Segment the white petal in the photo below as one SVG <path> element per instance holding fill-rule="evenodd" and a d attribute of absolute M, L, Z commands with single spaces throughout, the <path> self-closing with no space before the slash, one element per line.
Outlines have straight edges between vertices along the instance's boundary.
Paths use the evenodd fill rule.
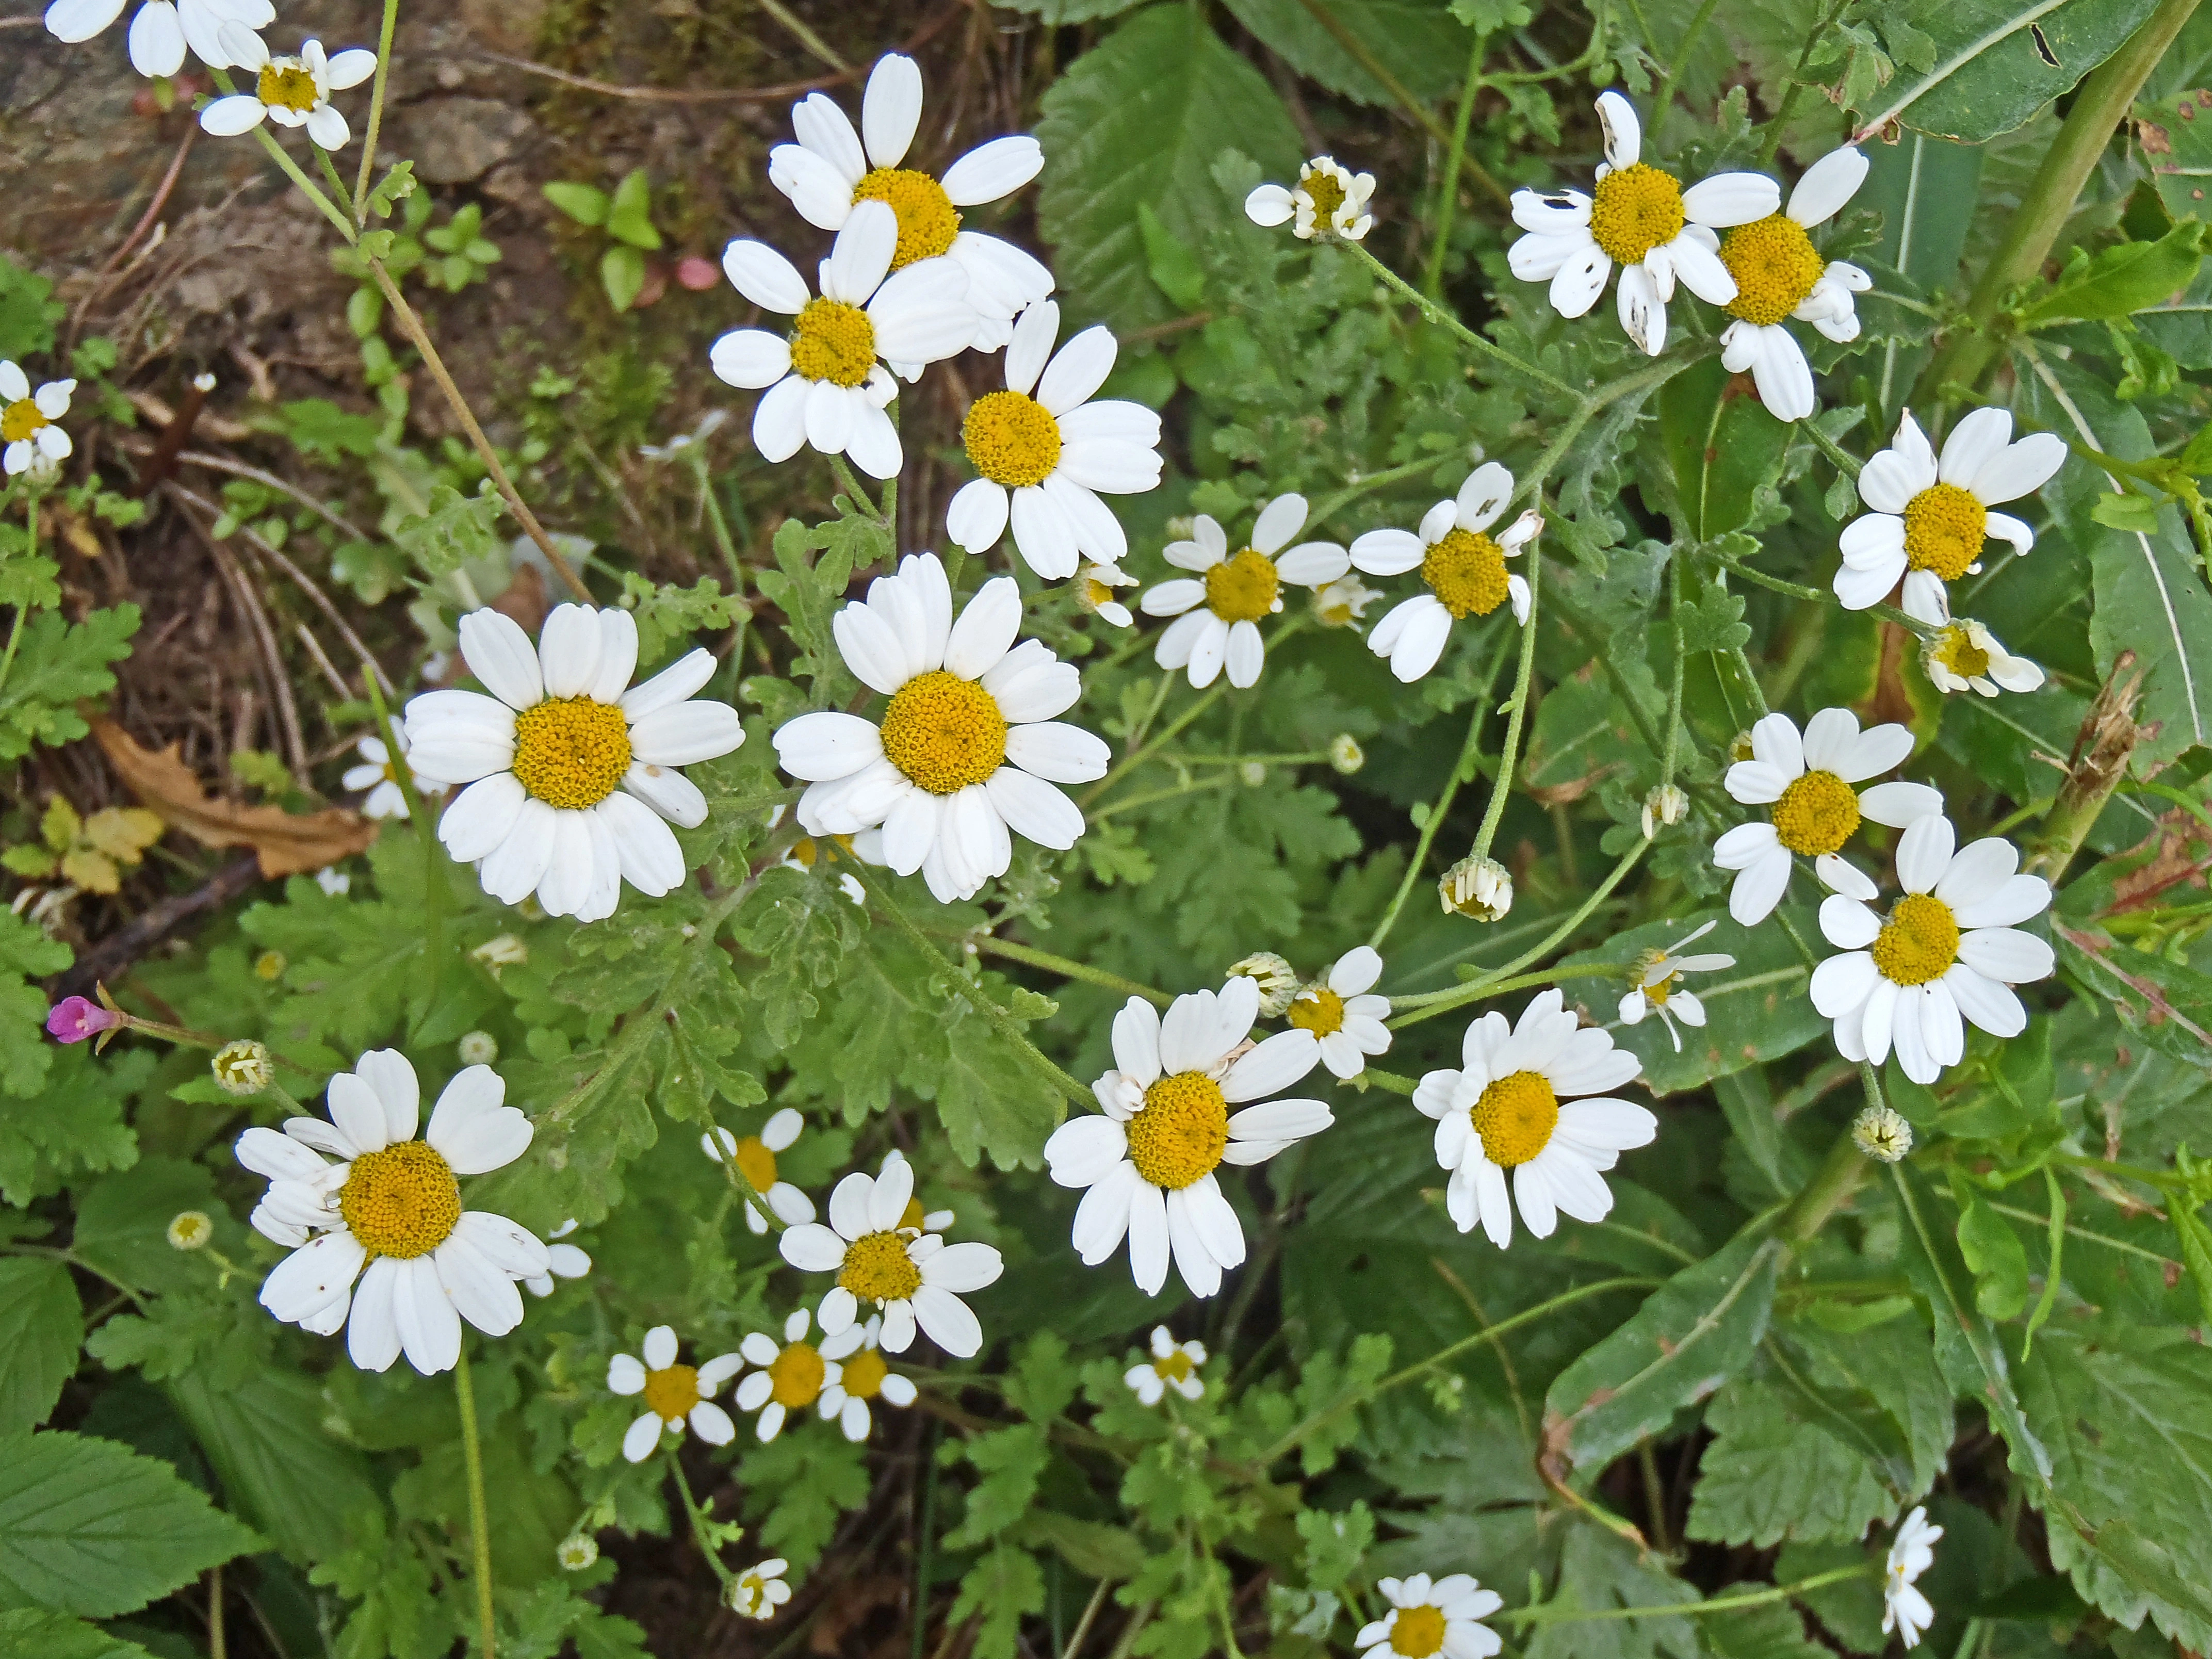
<path fill-rule="evenodd" d="M 939 182 L 955 207 L 977 206 L 1000 199 L 1030 182 L 1042 169 L 1044 157 L 1036 139 L 1026 135 L 1011 135 L 989 141 L 956 161 L 946 171 Z"/>
<path fill-rule="evenodd" d="M 1854 146 L 1844 146 L 1829 153 L 1807 170 L 1790 195 L 1786 210 L 1788 216 L 1800 225 L 1811 228 L 1825 222 L 1850 201 L 1863 182 L 1871 167 L 1869 159 Z"/>
<path fill-rule="evenodd" d="M 488 1066 L 480 1065 L 465 1067 L 447 1085 L 434 1107 L 424 1138 L 459 1175 L 484 1174 L 504 1166 L 526 1152 L 535 1133 L 530 1120 L 518 1109 L 503 1104 L 505 1081 Z"/>
<path fill-rule="evenodd" d="M 1683 191 L 1682 209 L 1689 221 L 1716 229 L 1732 228 L 1775 215 L 1781 207 L 1780 186 L 1773 180 L 1750 172 L 1715 174 Z"/>
<path fill-rule="evenodd" d="M 744 297 L 767 310 L 784 315 L 798 315 L 811 298 L 805 283 L 796 269 L 780 253 L 763 242 L 741 239 L 732 240 L 725 248 L 722 263 L 726 276 Z"/>
<path fill-rule="evenodd" d="M 1006 488 L 985 478 L 977 478 L 961 487 L 947 507 L 946 535 L 954 544 L 972 554 L 983 553 L 996 546 L 1007 528 L 1011 500 Z"/>
<path fill-rule="evenodd" d="M 923 99 L 921 70 L 913 58 L 895 52 L 880 58 L 870 75 L 863 96 L 861 129 L 864 145 L 870 161 L 878 168 L 895 168 L 904 160 L 919 121 Z"/>
<path fill-rule="evenodd" d="M 1085 403 L 1105 380 L 1115 362 L 1116 344 L 1111 332 L 1103 325 L 1095 325 L 1078 334 L 1061 347 L 1045 369 L 1036 393 L 1037 401 L 1054 416 L 1064 415 Z"/>

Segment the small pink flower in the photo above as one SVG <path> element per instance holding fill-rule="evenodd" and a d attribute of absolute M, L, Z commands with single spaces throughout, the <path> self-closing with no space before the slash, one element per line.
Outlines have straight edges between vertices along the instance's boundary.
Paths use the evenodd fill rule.
<path fill-rule="evenodd" d="M 684 257 L 678 261 L 675 269 L 676 280 L 680 286 L 690 291 L 705 291 L 716 286 L 721 276 L 720 270 L 714 262 L 696 254 Z"/>
<path fill-rule="evenodd" d="M 73 994 L 53 1006 L 46 1023 L 47 1032 L 65 1044 L 86 1041 L 119 1024 L 120 1016 L 83 997 Z"/>

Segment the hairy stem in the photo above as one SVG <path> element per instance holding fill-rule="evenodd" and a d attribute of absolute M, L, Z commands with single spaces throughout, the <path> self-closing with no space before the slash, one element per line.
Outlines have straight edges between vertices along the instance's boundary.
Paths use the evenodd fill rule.
<path fill-rule="evenodd" d="M 354 195 L 356 224 L 366 228 L 369 196 L 387 88 L 399 0 L 384 0 L 376 63 L 368 115 L 363 137 L 363 151 Z"/>
<path fill-rule="evenodd" d="M 462 1431 L 473 1555 L 473 1568 L 482 1650 L 484 1659 L 495 1659 L 495 1626 L 487 1502 L 477 1418 L 469 1360 L 464 1343 L 453 1369 Z"/>
<path fill-rule="evenodd" d="M 1462 94 L 1457 106 L 1439 186 L 1429 257 L 1422 286 L 1431 299 L 1441 298 L 1443 276 L 1473 107 L 1482 83 L 1482 70 L 1488 43 L 1488 33 L 1479 32 L 1474 35 Z"/>
<path fill-rule="evenodd" d="M 1540 602 L 1543 560 L 1541 555 L 1532 551 L 1528 562 L 1529 604 L 1528 616 L 1522 626 L 1521 650 L 1506 731 L 1499 757 L 1497 775 L 1470 855 L 1479 860 L 1488 855 L 1503 815 L 1517 762 L 1533 678 L 1534 653 L 1540 613 Z"/>

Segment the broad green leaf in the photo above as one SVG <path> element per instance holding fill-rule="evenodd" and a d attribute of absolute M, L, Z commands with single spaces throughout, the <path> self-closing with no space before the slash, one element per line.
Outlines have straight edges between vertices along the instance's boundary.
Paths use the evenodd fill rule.
<path fill-rule="evenodd" d="M 144 1648 L 65 1614 L 21 1608 L 0 1613 L 0 1655 L 9 1659 L 155 1659 Z"/>
<path fill-rule="evenodd" d="M 73 953 L 67 945 L 48 937 L 42 929 L 11 912 L 0 918 L 0 1091 L 24 1099 L 40 1094 L 55 1060 L 55 1048 L 42 1030 L 50 1006 L 44 991 L 29 981 L 60 972 L 72 963 Z M 12 1160 L 0 1152 L 0 1180 L 5 1180 Z"/>
<path fill-rule="evenodd" d="M 1975 1300 L 1981 1312 L 1995 1321 L 2015 1318 L 2025 1308 L 2028 1292 L 2028 1267 L 2025 1248 L 2010 1225 L 1971 1192 L 1961 1208 L 1956 1232 L 1962 1258 L 1975 1277 Z"/>
<path fill-rule="evenodd" d="M 623 179 L 614 191 L 605 221 L 608 234 L 635 247 L 649 251 L 659 249 L 663 240 L 650 216 L 650 183 L 645 168 L 635 169 Z"/>
<path fill-rule="evenodd" d="M 179 1251 L 167 1243 L 167 1231 L 173 1217 L 187 1209 L 215 1215 L 223 1209 L 215 1193 L 213 1173 L 204 1165 L 158 1158 L 143 1159 L 127 1170 L 104 1177 L 80 1191 L 73 1250 L 81 1260 L 115 1282 L 143 1291 L 161 1291 L 206 1284 L 213 1271 L 205 1257 Z"/>
<path fill-rule="evenodd" d="M 0 256 L 0 359 L 19 362 L 36 358 L 53 348 L 56 325 L 67 314 L 67 307 L 52 299 L 53 281 Z"/>
<path fill-rule="evenodd" d="M 58 1431 L 15 1437 L 0 1447 L 0 1605 L 53 1608 L 88 1617 L 108 1617 L 137 1609 L 213 1567 L 262 1546 L 254 1534 L 180 1480 L 170 1466 L 99 1438 Z"/>
<path fill-rule="evenodd" d="M 2208 180 L 2212 180 L 2212 92 L 2191 89 L 2157 101 L 2136 104 L 2130 112 L 2142 156 L 2151 167 L 2160 199 L 2176 217 L 2205 219 L 2212 216 L 2207 204 Z"/>
<path fill-rule="evenodd" d="M 646 272 L 643 256 L 634 246 L 620 245 L 606 248 L 599 264 L 602 285 L 611 307 L 618 313 L 628 311 L 645 286 Z"/>
<path fill-rule="evenodd" d="M 1692 541 L 1710 540 L 1743 526 L 1750 520 L 1758 490 L 1779 480 L 1790 428 L 1770 415 L 1748 387 L 1713 357 L 1704 359 L 1669 380 L 1658 393 L 1659 429 L 1674 477 L 1677 538 Z"/>
<path fill-rule="evenodd" d="M 1714 1652 L 1723 1659 L 1820 1659 L 1831 1651 L 1809 1638 L 1802 1614 L 1787 1601 L 1778 1601 L 1711 1614 L 1698 1621 Z M 1754 1594 L 1769 1587 L 1762 1583 L 1723 1584 L 1711 1599 L 1724 1599 L 1738 1594 Z"/>
<path fill-rule="evenodd" d="M 1703 1659 L 1693 1620 L 1653 1613 L 1629 1620 L 1616 1615 L 1627 1607 L 1658 1608 L 1700 1600 L 1695 1588 L 1665 1571 L 1663 1565 L 1650 1553 L 1584 1520 L 1565 1522 L 1569 1530 L 1560 1549 L 1558 1578 L 1549 1606 L 1617 1616 L 1585 1620 L 1565 1620 L 1535 1628 L 1523 1650 L 1528 1659 Z"/>
<path fill-rule="evenodd" d="M 1857 123 L 1861 131 L 1884 127 L 1892 120 L 1937 137 L 1978 143 L 2020 126 L 2045 105 L 2069 90 L 2112 53 L 2152 10 L 2156 0 L 1954 0 L 1954 3 L 1929 9 L 1917 20 L 1935 45 L 1935 62 L 1927 70 L 1902 73 L 1868 101 L 1874 107 Z"/>
<path fill-rule="evenodd" d="M 1077 1519 L 1049 1510 L 1032 1508 L 1024 1516 L 1018 1528 L 1020 1541 L 1036 1547 L 1053 1548 L 1075 1571 L 1092 1579 L 1124 1580 L 1133 1577 L 1145 1565 L 1148 1552 L 1134 1533 L 1124 1528 Z"/>
<path fill-rule="evenodd" d="M 0 1438 L 13 1437 L 44 1421 L 75 1369 L 82 1337 L 82 1313 L 68 1270 L 60 1261 L 33 1257 L 0 1258 Z"/>
<path fill-rule="evenodd" d="M 2022 323 L 2030 327 L 2066 319 L 2089 319 L 2123 317 L 2161 305 L 2188 287 L 2203 264 L 2202 224 L 2193 221 L 2183 222 L 2155 241 L 2128 241 L 2079 256 L 2069 264 L 2049 292 L 2021 312 Z"/>
<path fill-rule="evenodd" d="M 1454 17 L 1447 0 L 1319 0 L 1338 27 L 1362 44 L 1392 79 L 1418 100 L 1437 100 L 1462 84 L 1474 33 Z M 1293 68 L 1332 91 L 1369 105 L 1396 106 L 1400 96 L 1301 0 L 1224 0 L 1229 12 Z"/>
<path fill-rule="evenodd" d="M 1956 284 L 1968 229 L 1978 203 L 1977 191 L 1984 153 L 1980 147 L 1949 143 L 1916 131 L 1906 133 L 1899 143 L 1868 145 L 1869 174 L 1852 205 L 1880 211 L 1883 221 L 1881 238 L 1867 252 L 1872 259 L 1893 268 L 1921 289 L 1937 293 Z"/>
<path fill-rule="evenodd" d="M 571 219 L 593 228 L 605 224 L 611 204 L 606 193 L 591 185 L 578 182 L 557 180 L 544 184 L 541 190 L 549 201 Z"/>
<path fill-rule="evenodd" d="M 1055 25 L 1086 22 L 1113 17 L 1144 3 L 1146 0 L 1005 0 L 1008 9 L 1037 16 L 1044 24 Z"/>
<path fill-rule="evenodd" d="M 380 1501 L 362 1453 L 330 1437 L 322 1426 L 330 1411 L 316 1383 L 294 1372 L 268 1368 L 236 1387 L 213 1388 L 199 1371 L 187 1371 L 171 1381 L 167 1391 L 222 1483 L 226 1498 L 287 1556 L 301 1562 L 326 1559 L 345 1547 L 347 1519 L 355 1511 Z"/>

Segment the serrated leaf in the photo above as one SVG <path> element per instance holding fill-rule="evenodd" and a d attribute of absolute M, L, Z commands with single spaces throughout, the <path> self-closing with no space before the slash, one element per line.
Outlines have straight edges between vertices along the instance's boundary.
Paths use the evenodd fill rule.
<path fill-rule="evenodd" d="M 45 1420 L 76 1368 L 83 1332 L 82 1309 L 67 1267 L 57 1261 L 20 1257 L 0 1260 L 0 1439 L 16 1436 Z"/>
<path fill-rule="evenodd" d="M 0 1612 L 0 1656 L 7 1659 L 155 1659 L 145 1648 L 65 1614 L 25 1608 Z"/>
<path fill-rule="evenodd" d="M 1021 1619 L 1042 1611 L 1047 1602 L 1044 1578 L 1033 1555 L 1014 1546 L 1002 1542 L 980 1558 L 964 1575 L 950 1617 L 956 1621 L 975 1618 L 973 1651 L 977 1659 L 1016 1659 Z"/>
<path fill-rule="evenodd" d="M 450 484 L 438 483 L 429 490 L 426 511 L 401 517 L 393 527 L 393 539 L 413 557 L 425 576 L 434 580 L 490 553 L 497 544 L 495 527 L 505 504 L 487 478 L 475 495 L 465 496 Z"/>
<path fill-rule="evenodd" d="M 1458 88 L 1464 76 L 1474 33 L 1447 0 L 1322 0 L 1331 21 L 1361 43 L 1386 73 L 1417 99 L 1436 99 Z M 1400 95 L 1345 46 L 1343 40 L 1302 0 L 1226 0 L 1227 9 L 1241 23 L 1293 68 L 1333 92 L 1372 106 L 1396 106 Z"/>
<path fill-rule="evenodd" d="M 128 605 L 89 612 L 82 623 L 72 625 L 58 611 L 43 611 L 32 617 L 21 631 L 21 643 L 0 700 L 0 760 L 14 761 L 27 753 L 34 743 L 56 745 L 83 738 L 89 729 L 76 706 L 81 700 L 101 697 L 114 687 L 114 678 L 106 665 L 129 654 L 129 641 L 140 625 L 139 608 Z"/>
<path fill-rule="evenodd" d="M 202 1370 L 186 1371 L 169 1383 L 169 1395 L 221 1480 L 226 1498 L 287 1556 L 301 1562 L 327 1559 L 344 1548 L 348 1518 L 380 1501 L 366 1460 L 358 1450 L 333 1440 L 323 1427 L 329 1411 L 317 1383 L 292 1371 L 265 1368 L 234 1386 L 216 1387 Z"/>
<path fill-rule="evenodd" d="M 2191 219 L 2154 241 L 2130 241 L 2100 249 L 2070 264 L 2050 291 L 2021 311 L 2021 322 L 2029 328 L 2059 320 L 2119 318 L 2156 307 L 2188 287 L 2203 264 L 2203 224 Z"/>
<path fill-rule="evenodd" d="M 1935 46 L 1935 62 L 1928 70 L 1899 76 L 1881 92 L 1877 106 L 1859 122 L 1862 130 L 1885 126 L 1892 120 L 1935 136 L 1978 143 L 2018 127 L 2049 102 L 2069 90 L 2112 53 L 2150 13 L 2156 0 L 1958 0 L 1954 3 L 1930 9 L 1916 19 Z"/>

